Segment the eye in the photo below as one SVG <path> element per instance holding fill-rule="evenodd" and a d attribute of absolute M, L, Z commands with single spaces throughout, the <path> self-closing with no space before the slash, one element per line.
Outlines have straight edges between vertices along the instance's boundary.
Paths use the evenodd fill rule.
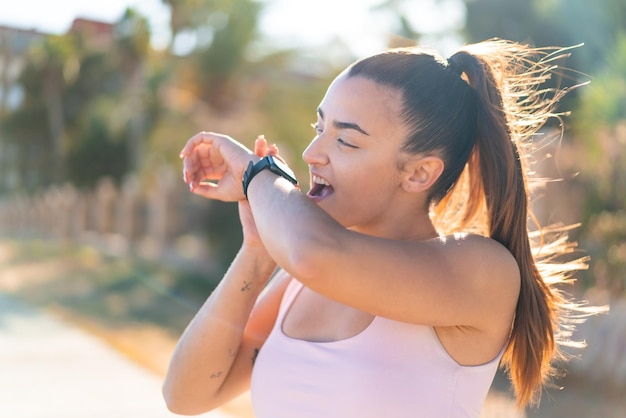
<path fill-rule="evenodd" d="M 340 145 L 350 148 L 357 149 L 360 147 L 354 145 L 347 142 L 341 138 L 338 138 L 337 141 Z"/>

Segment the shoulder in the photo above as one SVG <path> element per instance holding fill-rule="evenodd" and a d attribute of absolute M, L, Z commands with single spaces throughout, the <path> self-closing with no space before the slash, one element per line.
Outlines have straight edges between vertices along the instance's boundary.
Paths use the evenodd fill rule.
<path fill-rule="evenodd" d="M 475 234 L 455 234 L 434 239 L 431 244 L 440 248 L 441 257 L 451 264 L 455 270 L 463 275 L 464 279 L 474 282 L 479 287 L 492 286 L 497 282 L 501 290 L 505 287 L 510 287 L 511 291 L 516 295 L 519 287 L 520 275 L 519 265 L 511 252 L 502 244 L 491 238 Z"/>
<path fill-rule="evenodd" d="M 475 259 L 480 258 L 475 261 L 489 261 L 493 263 L 517 270 L 517 263 L 514 257 L 507 248 L 496 240 L 481 235 L 473 234 L 463 234 L 459 233 L 440 237 L 431 241 L 433 245 L 441 247 L 443 251 L 448 251 L 457 256 L 461 255 Z"/>

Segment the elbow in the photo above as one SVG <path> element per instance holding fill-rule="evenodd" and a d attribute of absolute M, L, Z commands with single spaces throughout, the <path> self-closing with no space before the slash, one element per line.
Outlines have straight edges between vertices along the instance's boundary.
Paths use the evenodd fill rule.
<path fill-rule="evenodd" d="M 307 237 L 300 237 L 300 243 L 289 250 L 287 257 L 287 266 L 283 266 L 291 275 L 303 283 L 309 285 L 329 277 L 328 270 L 332 266 L 334 257 L 340 256 L 340 244 L 329 235 L 312 234 Z"/>
<path fill-rule="evenodd" d="M 309 256 L 301 254 L 297 254 L 291 255 L 290 253 L 287 265 L 289 265 L 283 268 L 293 277 L 304 284 L 308 284 L 315 280 L 318 272 L 315 268 L 314 260 Z"/>
<path fill-rule="evenodd" d="M 178 397 L 167 382 L 163 385 L 162 392 L 163 396 L 167 409 L 171 412 L 180 415 L 195 415 L 188 408 L 188 404 Z"/>
<path fill-rule="evenodd" d="M 165 402 L 167 409 L 171 412 L 178 415 L 191 416 L 198 415 L 213 409 L 212 407 L 205 402 L 200 403 L 191 399 L 183 393 L 176 390 L 166 381 L 162 389 L 163 398 Z"/>

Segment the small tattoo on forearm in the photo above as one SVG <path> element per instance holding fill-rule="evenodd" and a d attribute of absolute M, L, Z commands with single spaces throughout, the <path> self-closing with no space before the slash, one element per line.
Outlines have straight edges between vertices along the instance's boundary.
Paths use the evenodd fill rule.
<path fill-rule="evenodd" d="M 259 353 L 259 349 L 255 347 L 253 355 L 251 361 L 252 359 L 252 364 L 254 365 L 256 360 Z"/>
<path fill-rule="evenodd" d="M 231 348 L 228 349 L 229 355 L 232 359 L 233 358 L 236 356 L 237 352 Z"/>
<path fill-rule="evenodd" d="M 251 286 L 252 282 L 250 281 L 245 281 L 244 279 L 243 286 L 241 289 L 241 291 L 247 291 L 251 290 Z"/>
<path fill-rule="evenodd" d="M 221 377 L 222 373 L 222 371 L 220 371 L 211 375 L 211 379 L 215 379 Z"/>

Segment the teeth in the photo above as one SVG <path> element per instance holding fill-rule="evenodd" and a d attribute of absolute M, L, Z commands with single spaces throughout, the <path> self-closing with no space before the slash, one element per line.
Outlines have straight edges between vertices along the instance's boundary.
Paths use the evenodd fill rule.
<path fill-rule="evenodd" d="M 330 186 L 330 183 L 329 183 L 324 179 L 318 176 L 314 175 L 313 175 L 312 179 L 313 183 L 318 184 L 324 185 L 326 186 Z"/>

